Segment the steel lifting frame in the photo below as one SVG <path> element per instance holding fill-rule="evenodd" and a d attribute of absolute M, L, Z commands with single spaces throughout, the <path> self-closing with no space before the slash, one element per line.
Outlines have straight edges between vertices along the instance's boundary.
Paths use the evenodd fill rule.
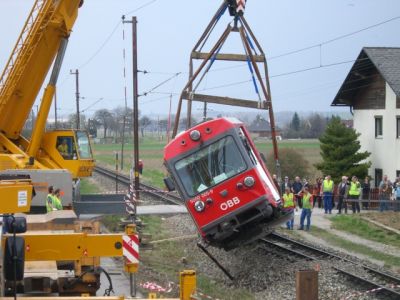
<path fill-rule="evenodd" d="M 201 52 L 204 46 L 220 18 L 228 8 L 228 1 L 225 0 L 219 8 L 191 52 L 189 67 L 189 79 L 182 92 L 179 99 L 172 137 L 176 136 L 178 130 L 183 100 L 187 100 L 187 129 L 191 127 L 192 101 L 202 102 L 206 104 L 211 103 L 252 108 L 268 110 L 271 130 L 271 136 L 273 145 L 274 157 L 276 164 L 278 178 L 280 178 L 280 168 L 276 135 L 276 128 L 272 104 L 267 62 L 265 54 L 262 48 L 242 13 L 235 14 L 235 19 L 234 26 L 228 25 L 225 30 L 209 52 Z M 264 100 L 259 94 L 259 101 L 241 99 L 200 94 L 194 92 L 196 88 L 204 78 L 215 60 L 247 62 L 252 72 L 254 69 L 253 81 L 258 92 L 255 79 L 259 82 Z M 223 54 L 219 52 L 232 31 L 239 32 L 241 40 L 244 46 L 246 54 Z M 200 65 L 194 72 L 194 59 L 202 60 Z M 263 64 L 263 68 L 265 79 L 263 79 L 262 74 L 259 67 L 259 63 Z M 200 78 L 196 83 L 196 87 L 193 88 L 195 80 L 200 76 Z"/>

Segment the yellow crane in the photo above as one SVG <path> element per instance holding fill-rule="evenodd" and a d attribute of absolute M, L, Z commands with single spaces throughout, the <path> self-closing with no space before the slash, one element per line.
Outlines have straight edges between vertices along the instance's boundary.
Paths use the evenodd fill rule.
<path fill-rule="evenodd" d="M 9 59 L 0 78 L 0 170 L 17 169 L 36 169 L 43 170 L 66 169 L 70 171 L 73 178 L 91 176 L 94 165 L 89 139 L 86 131 L 74 130 L 66 130 L 46 131 L 46 122 L 55 92 L 57 80 L 72 28 L 77 18 L 79 7 L 83 4 L 83 0 L 36 0 L 30 13 Z M 29 115 L 46 77 L 52 65 L 53 66 L 49 82 L 43 94 L 38 115 L 29 141 L 20 134 Z"/>

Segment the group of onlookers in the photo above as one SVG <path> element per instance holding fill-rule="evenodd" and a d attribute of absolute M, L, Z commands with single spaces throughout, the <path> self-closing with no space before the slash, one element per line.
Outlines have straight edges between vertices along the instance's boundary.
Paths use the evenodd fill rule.
<path fill-rule="evenodd" d="M 323 208 L 326 214 L 332 214 L 332 211 L 335 206 L 335 195 L 338 201 L 337 206 L 338 214 L 341 214 L 343 209 L 347 215 L 348 206 L 350 202 L 353 213 L 360 213 L 361 208 L 360 203 L 361 201 L 363 209 L 368 209 L 371 190 L 370 180 L 367 176 L 361 183 L 355 175 L 350 178 L 346 176 L 342 176 L 341 181 L 335 185 L 329 174 L 323 179 L 318 177 L 315 183 L 312 187 L 306 179 L 301 180 L 297 175 L 292 183 L 287 175 L 285 176 L 283 182 L 279 185 L 275 175 L 273 177 L 275 184 L 282 194 L 283 204 L 283 208 L 287 213 L 292 214 L 292 218 L 287 224 L 287 229 L 293 229 L 294 212 L 298 207 L 302 208 L 300 219 L 300 229 L 304 229 L 304 221 L 307 219 L 306 231 L 310 228 L 312 210 L 317 203 L 319 208 Z M 398 178 L 392 183 L 388 178 L 386 174 L 379 184 L 379 210 L 383 211 L 388 209 L 390 200 L 394 200 L 394 211 L 400 211 L 400 178 Z"/>

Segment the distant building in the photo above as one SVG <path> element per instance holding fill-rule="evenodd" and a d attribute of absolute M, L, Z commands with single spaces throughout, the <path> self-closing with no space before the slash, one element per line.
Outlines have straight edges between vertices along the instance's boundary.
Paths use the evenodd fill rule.
<path fill-rule="evenodd" d="M 248 131 L 249 129 L 250 133 L 254 134 L 259 137 L 264 137 L 271 138 L 271 129 L 270 122 L 263 118 L 259 115 L 257 115 L 256 119 L 252 122 L 250 126 L 248 126 Z M 276 134 L 277 136 L 281 136 L 281 131 L 277 126 L 276 128 Z"/>
<path fill-rule="evenodd" d="M 396 177 L 400 177 L 400 48 L 385 48 L 367 47 L 362 50 L 333 101 L 331 106 L 348 106 L 354 115 L 354 129 L 362 135 L 359 138 L 361 145 L 361 150 L 371 152 L 370 158 L 372 165 L 369 171 L 375 180 L 375 185 L 378 185 L 383 175 L 387 175 L 392 180 Z"/>

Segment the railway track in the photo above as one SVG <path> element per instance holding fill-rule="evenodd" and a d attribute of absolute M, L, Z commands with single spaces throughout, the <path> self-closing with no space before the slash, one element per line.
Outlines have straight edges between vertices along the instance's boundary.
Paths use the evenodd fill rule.
<path fill-rule="evenodd" d="M 285 252 L 289 254 L 309 260 L 329 260 L 333 263 L 345 262 L 352 266 L 352 272 L 333 265 L 333 269 L 337 272 L 344 275 L 365 289 L 376 289 L 376 295 L 384 299 L 400 299 L 400 278 L 385 272 L 383 272 L 363 264 L 353 261 L 349 259 L 316 247 L 312 246 L 276 233 L 273 233 L 259 241 L 281 252 Z M 358 268 L 362 269 L 370 278 L 356 274 Z"/>
<path fill-rule="evenodd" d="M 161 190 L 154 187 L 146 184 L 140 183 L 140 188 L 141 192 L 145 193 L 155 198 L 171 204 L 182 205 L 183 203 L 181 199 L 178 195 Z M 130 184 L 130 177 L 120 173 L 116 173 L 116 172 L 107 168 L 96 166 L 93 171 L 112 180 L 116 180 L 123 185 L 129 188 Z"/>

